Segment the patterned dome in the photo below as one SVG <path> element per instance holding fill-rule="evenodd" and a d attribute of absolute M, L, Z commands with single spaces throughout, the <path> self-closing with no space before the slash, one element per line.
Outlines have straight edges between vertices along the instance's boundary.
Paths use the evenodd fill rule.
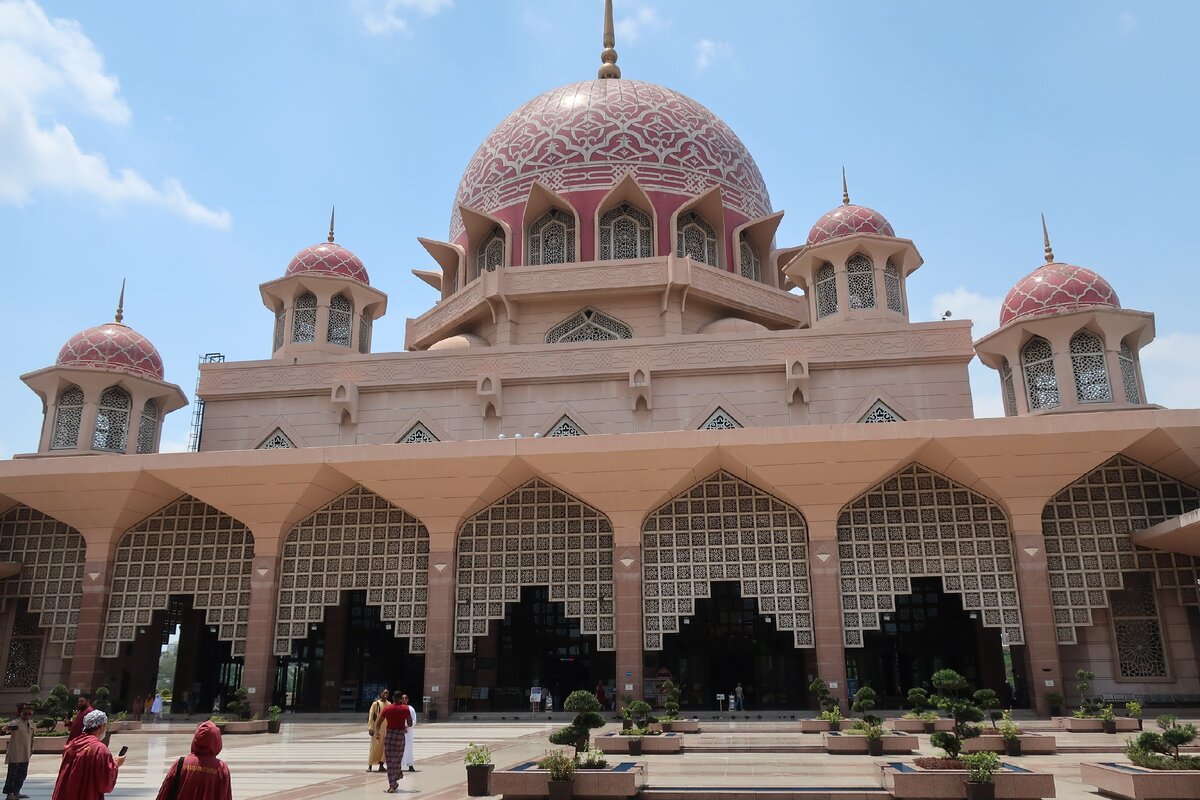
<path fill-rule="evenodd" d="M 878 212 L 869 208 L 849 203 L 845 203 L 822 216 L 811 229 L 807 239 L 807 245 L 813 245 L 832 239 L 859 233 L 868 233 L 891 237 L 895 236 L 893 226 Z"/>
<path fill-rule="evenodd" d="M 1005 298 L 1000 315 L 1000 324 L 1004 325 L 1013 320 L 1026 317 L 1039 316 L 1097 306 L 1115 308 L 1121 308 L 1118 296 L 1108 281 L 1090 269 L 1056 262 L 1052 262 L 1039 267 L 1016 284 Z"/>
<path fill-rule="evenodd" d="M 161 356 L 151 342 L 138 332 L 123 324 L 114 322 L 87 329 L 72 336 L 60 351 L 56 361 L 56 365 L 126 372 L 141 377 L 162 381 L 164 377 L 164 369 Z"/>
<path fill-rule="evenodd" d="M 293 258 L 287 267 L 285 275 L 310 274 L 320 276 L 349 278 L 370 286 L 368 274 L 362 262 L 354 253 L 334 242 L 323 242 L 301 250 Z"/>
<path fill-rule="evenodd" d="M 590 190 L 609 190 L 628 173 L 657 201 L 656 192 L 691 198 L 719 185 L 725 206 L 750 220 L 772 213 L 768 191 L 753 158 L 733 131 L 709 110 L 688 97 L 661 86 L 640 81 L 600 79 L 569 84 L 539 96 L 514 111 L 490 133 L 469 162 L 457 191 L 451 225 L 452 240 L 464 230 L 456 208 L 461 204 L 489 214 L 524 201 L 535 178 L 561 194 Z"/>

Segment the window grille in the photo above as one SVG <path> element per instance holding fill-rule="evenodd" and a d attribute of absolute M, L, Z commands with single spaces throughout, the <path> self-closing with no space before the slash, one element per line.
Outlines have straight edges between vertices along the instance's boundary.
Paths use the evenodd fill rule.
<path fill-rule="evenodd" d="M 1155 594 L 1153 574 L 1140 572 L 1124 576 L 1124 589 L 1109 591 L 1113 631 L 1121 678 L 1131 679 L 1152 678 L 1166 678 L 1170 676 L 1165 650 L 1162 626 Z"/>
<path fill-rule="evenodd" d="M 420 421 L 411 427 L 400 439 L 398 443 L 408 444 L 415 443 L 433 443 L 441 441 L 425 426 Z"/>
<path fill-rule="evenodd" d="M 602 214 L 600 221 L 600 260 L 620 260 L 652 257 L 653 249 L 653 227 L 651 217 L 639 209 L 627 203 L 623 203 Z"/>
<path fill-rule="evenodd" d="M 353 306 L 350 300 L 343 295 L 339 294 L 331 297 L 327 330 L 327 341 L 332 344 L 340 345 L 349 347 L 351 345 L 353 314 Z"/>
<path fill-rule="evenodd" d="M 871 407 L 859 420 L 860 423 L 870 424 L 903 421 L 902 417 L 894 411 L 881 400 L 877 400 Z"/>
<path fill-rule="evenodd" d="M 624 323 L 600 311 L 587 307 L 549 330 L 544 341 L 549 344 L 585 341 L 600 341 L 626 339 L 632 339 L 632 329 Z"/>
<path fill-rule="evenodd" d="M 1053 409 L 1061 404 L 1053 359 L 1053 351 L 1048 341 L 1040 337 L 1034 337 L 1022 348 L 1022 364 L 1030 410 Z"/>
<path fill-rule="evenodd" d="M 548 438 L 583 436 L 587 434 L 568 416 L 564 415 L 547 433 Z"/>
<path fill-rule="evenodd" d="M 690 211 L 680 216 L 677 221 L 677 257 L 689 257 L 693 260 L 714 267 L 719 267 L 716 235 L 713 227 L 696 212 Z"/>
<path fill-rule="evenodd" d="M 1015 384 L 1013 372 L 1010 364 L 1007 359 L 1003 359 L 1002 363 L 1001 372 L 1002 381 L 1004 392 L 1004 398 L 1006 409 L 1006 416 L 1017 416 L 1017 408 L 1015 394 Z"/>
<path fill-rule="evenodd" d="M 481 242 L 477 250 L 477 272 L 481 274 L 486 271 L 492 271 L 503 266 L 505 243 L 504 234 L 500 227 L 496 226 L 485 240 Z"/>
<path fill-rule="evenodd" d="M 81 602 L 86 546 L 82 535 L 74 529 L 29 507 L 17 504 L 0 518 L 0 561 L 22 563 L 21 572 L 0 582 L 0 602 L 9 605 L 19 600 L 27 601 L 42 630 L 49 632 L 49 642 L 61 645 L 62 656 L 72 658 Z"/>
<path fill-rule="evenodd" d="M 84 393 L 79 387 L 71 386 L 66 389 L 59 395 L 51 444 L 51 449 L 73 449 L 78 447 L 84 401 Z"/>
<path fill-rule="evenodd" d="M 1111 386 L 1108 379 L 1104 346 L 1100 337 L 1086 330 L 1080 330 L 1071 337 L 1069 345 L 1077 398 L 1081 402 L 1112 402 Z"/>
<path fill-rule="evenodd" d="M 366 354 L 370 352 L 370 341 L 372 330 L 372 319 L 364 312 L 360 317 L 360 324 L 358 340 L 358 352 L 361 354 Z"/>
<path fill-rule="evenodd" d="M 272 353 L 276 352 L 283 346 L 286 314 L 286 309 L 281 309 L 275 313 L 275 320 L 273 336 L 273 348 Z"/>
<path fill-rule="evenodd" d="M 101 395 L 93 440 L 94 449 L 124 453 L 126 449 L 132 402 L 129 394 L 118 386 L 107 388 Z"/>
<path fill-rule="evenodd" d="M 745 231 L 741 232 L 740 247 L 741 275 L 755 281 L 761 281 L 761 263 L 756 250 Z"/>
<path fill-rule="evenodd" d="M 847 276 L 849 300 L 849 308 L 854 309 L 869 309 L 876 308 L 873 263 L 866 255 L 856 254 L 847 261 Z"/>
<path fill-rule="evenodd" d="M 269 436 L 264 439 L 257 449 L 276 449 L 295 448 L 294 444 L 287 435 L 283 433 L 281 429 L 277 428 Z"/>
<path fill-rule="evenodd" d="M 529 229 L 529 265 L 548 265 L 575 262 L 575 221 L 573 215 L 556 208 L 552 208 L 532 223 Z"/>
<path fill-rule="evenodd" d="M 898 313 L 903 313 L 903 304 L 901 290 L 900 273 L 893 261 L 889 259 L 885 264 L 884 273 L 884 282 L 887 306 L 888 310 Z"/>
<path fill-rule="evenodd" d="M 838 297 L 836 281 L 836 274 L 832 264 L 826 263 L 816 270 L 815 283 L 817 310 L 817 316 L 818 320 L 830 315 L 835 314 L 838 310 Z"/>
<path fill-rule="evenodd" d="M 722 408 L 718 407 L 700 427 L 699 430 L 730 430 L 744 427 Z"/>
<path fill-rule="evenodd" d="M 296 298 L 293 315 L 293 329 L 292 342 L 297 343 L 310 343 L 315 342 L 315 338 L 317 315 L 317 299 L 314 293 L 306 292 Z"/>
<path fill-rule="evenodd" d="M 1119 352 L 1119 360 L 1123 387 L 1127 403 L 1138 404 L 1142 402 L 1138 385 L 1136 365 L 1133 354 L 1127 341 L 1122 341 L 1121 348 Z"/>
<path fill-rule="evenodd" d="M 155 400 L 151 399 L 146 401 L 141 412 L 141 417 L 137 440 L 137 454 L 143 454 L 154 453 L 157 449 L 159 421 L 160 417 L 158 404 Z"/>
<path fill-rule="evenodd" d="M 38 683 L 42 656 L 44 633 L 38 625 L 38 618 L 23 608 L 19 608 L 14 615 L 14 622 L 4 674 L 4 687 L 25 689 Z"/>

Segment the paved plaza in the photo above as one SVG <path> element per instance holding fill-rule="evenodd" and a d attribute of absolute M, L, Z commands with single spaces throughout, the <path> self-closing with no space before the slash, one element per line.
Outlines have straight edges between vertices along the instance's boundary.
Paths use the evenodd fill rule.
<path fill-rule="evenodd" d="M 878 764 L 908 758 L 875 758 L 859 756 L 829 756 L 822 751 L 820 735 L 799 733 L 791 720 L 705 722 L 705 733 L 687 736 L 685 754 L 644 756 L 637 759 L 648 765 L 650 788 L 738 788 L 761 789 L 878 788 Z M 226 736 L 222 755 L 232 770 L 235 797 L 239 800 L 298 800 L 309 798 L 348 800 L 380 796 L 386 787 L 386 776 L 364 771 L 368 742 L 365 718 L 340 717 L 326 721 L 285 721 L 281 735 Z M 550 747 L 545 737 L 562 722 L 545 720 L 542 714 L 537 720 L 457 721 L 418 725 L 415 739 L 416 773 L 405 773 L 400 792 L 440 800 L 467 797 L 462 752 L 469 742 L 489 744 L 499 769 L 540 757 Z M 154 798 L 169 765 L 189 747 L 193 726 L 188 722 L 149 724 L 144 732 L 113 735 L 111 745 L 129 745 L 128 758 L 111 798 Z M 1125 736 L 1057 733 L 1059 755 L 1005 759 L 1028 768 L 1055 774 L 1058 799 L 1075 800 L 1099 797 L 1079 781 L 1079 761 L 1118 760 Z M 34 800 L 49 797 L 58 765 L 57 756 L 34 756 L 25 790 Z M 1028 722 L 1026 730 L 1050 732 L 1048 723 Z M 936 754 L 925 736 L 921 736 L 921 754 Z M 612 722 L 600 733 L 620 727 Z"/>

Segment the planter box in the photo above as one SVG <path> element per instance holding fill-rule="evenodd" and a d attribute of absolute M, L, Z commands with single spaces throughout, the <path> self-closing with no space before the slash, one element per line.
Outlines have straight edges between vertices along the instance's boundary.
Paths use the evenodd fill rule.
<path fill-rule="evenodd" d="M 923 770 L 911 764 L 891 763 L 881 766 L 882 787 L 891 793 L 896 800 L 955 800 L 966 796 L 966 783 L 969 773 L 965 770 Z M 1038 800 L 1056 797 L 1054 778 L 1051 774 L 1028 771 L 1005 763 L 1000 771 L 994 777 L 997 800 Z"/>
<path fill-rule="evenodd" d="M 646 783 L 645 768 L 634 762 L 623 762 L 602 770 L 576 770 L 573 782 L 573 793 L 574 797 L 631 798 L 637 795 Z M 548 796 L 548 771 L 538 768 L 537 762 L 528 762 L 509 770 L 496 770 L 491 774 L 490 789 L 493 795 L 503 795 L 506 799 L 521 798 L 544 798 Z"/>
<path fill-rule="evenodd" d="M 1056 741 L 1055 736 L 1030 734 L 1022 734 L 1017 737 L 1021 744 L 1021 755 L 1050 755 L 1056 753 Z M 988 750 L 1005 755 L 1005 741 L 1001 735 L 986 734 L 981 736 L 965 740 L 963 744 L 963 752 L 975 752 Z"/>
<path fill-rule="evenodd" d="M 45 737 L 39 737 L 35 736 L 33 742 L 33 754 L 61 754 L 66 746 L 67 736 Z"/>
<path fill-rule="evenodd" d="M 1096 786 L 1098 791 L 1105 795 L 1136 800 L 1192 800 L 1200 796 L 1200 771 L 1186 770 L 1171 771 L 1146 769 L 1127 763 L 1082 763 L 1081 768 L 1082 783 Z"/>
<path fill-rule="evenodd" d="M 142 729 L 142 721 L 120 720 L 122 721 L 113 721 L 108 724 L 107 730 L 112 734 L 121 733 L 140 732 Z"/>
<path fill-rule="evenodd" d="M 666 723 L 661 723 L 666 731 L 668 724 L 670 732 L 681 733 L 701 733 L 701 728 L 699 719 L 679 719 Z"/>
<path fill-rule="evenodd" d="M 857 754 L 866 755 L 868 751 L 868 741 L 866 736 L 831 732 L 822 734 L 826 751 L 831 754 Z M 885 755 L 904 755 L 909 754 L 919 749 L 919 741 L 917 736 L 913 734 L 892 734 L 882 736 L 883 751 Z"/>
<path fill-rule="evenodd" d="M 1053 722 L 1057 728 L 1071 732 L 1103 732 L 1102 719 L 1080 719 L 1073 717 L 1054 717 Z M 1129 718 L 1116 718 L 1116 733 L 1138 732 L 1138 720 Z"/>
<path fill-rule="evenodd" d="M 223 735 L 263 734 L 267 733 L 268 727 L 266 720 L 253 720 L 251 721 L 234 721 L 222 723 L 219 726 Z"/>
<path fill-rule="evenodd" d="M 918 720 L 898 718 L 887 720 L 887 725 L 898 732 L 911 733 L 925 733 L 925 721 Z M 952 731 L 954 726 L 953 719 L 939 719 L 934 722 L 934 731 Z"/>
<path fill-rule="evenodd" d="M 648 735 L 642 738 L 642 754 L 679 753 L 683 751 L 683 735 L 676 733 L 665 733 L 660 735 Z M 631 737 L 613 733 L 594 737 L 593 745 L 606 754 L 628 754 Z"/>
<path fill-rule="evenodd" d="M 805 719 L 800 721 L 801 733 L 821 733 L 833 730 L 849 730 L 856 720 L 841 719 L 836 727 L 828 721 L 816 719 Z"/>

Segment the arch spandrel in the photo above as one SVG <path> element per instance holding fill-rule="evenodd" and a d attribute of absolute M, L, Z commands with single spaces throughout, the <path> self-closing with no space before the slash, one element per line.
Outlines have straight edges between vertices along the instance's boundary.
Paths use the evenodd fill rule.
<path fill-rule="evenodd" d="M 0 561 L 19 562 L 22 566 L 19 574 L 0 582 L 0 610 L 11 600 L 26 599 L 30 614 L 37 615 L 40 629 L 50 631 L 50 643 L 61 644 L 64 658 L 72 657 L 81 604 L 86 545 L 83 536 L 75 529 L 28 506 L 16 505 L 0 517 Z"/>
<path fill-rule="evenodd" d="M 1157 587 L 1174 591 L 1181 605 L 1200 606 L 1200 561 L 1192 556 L 1137 547 L 1132 543 L 1131 534 L 1200 507 L 1200 491 L 1119 454 L 1063 489 L 1047 503 L 1041 519 L 1058 643 L 1077 644 L 1077 630 L 1093 624 L 1092 610 L 1110 608 L 1110 592 L 1126 589 L 1124 573 L 1139 571 L 1152 571 Z"/>
<path fill-rule="evenodd" d="M 1000 628 L 1010 644 L 1023 644 L 1024 638 L 1010 526 L 1003 509 L 992 500 L 918 464 L 908 465 L 847 505 L 839 516 L 837 533 L 845 647 L 862 647 L 864 632 L 880 628 L 880 614 L 895 611 L 895 596 L 911 594 L 911 577 L 941 577 L 945 591 L 961 595 L 964 610 L 978 612 L 985 627 Z"/>
<path fill-rule="evenodd" d="M 505 603 L 520 601 L 521 588 L 528 586 L 549 586 L 551 601 L 563 603 L 566 617 L 579 620 L 582 635 L 596 635 L 598 651 L 615 651 L 615 629 L 613 599 L 613 528 L 607 516 L 542 479 L 535 477 L 468 519 L 459 529 L 455 571 L 456 593 L 454 652 L 471 653 L 475 637 L 487 635 L 490 621 L 503 618 Z"/>
<path fill-rule="evenodd" d="M 425 526 L 412 515 L 359 484 L 296 524 L 284 539 L 274 649 L 275 655 L 289 655 L 294 640 L 306 638 L 310 624 L 323 621 L 326 607 L 338 605 L 345 590 L 366 590 L 367 605 L 379 608 L 382 622 L 391 623 L 395 637 L 408 639 L 410 653 L 425 653 L 428 600 L 429 534 Z"/>
<path fill-rule="evenodd" d="M 681 618 L 695 614 L 695 600 L 711 596 L 711 582 L 738 580 L 743 597 L 757 597 L 760 613 L 773 615 L 777 630 L 792 631 L 796 647 L 814 648 L 807 525 L 800 511 L 721 469 L 654 511 L 643 524 L 643 643 L 646 650 L 663 650 L 663 634 L 678 633 Z"/>
<path fill-rule="evenodd" d="M 188 495 L 175 501 L 127 531 L 118 542 L 113 571 L 111 592 L 102 639 L 102 657 L 117 657 L 120 643 L 134 641 L 139 627 L 149 625 L 154 611 L 169 611 L 171 595 L 191 595 L 194 607 L 205 611 L 207 624 L 216 628 L 219 640 L 230 642 L 233 656 L 245 655 L 250 598 L 250 573 L 254 556 L 254 537 L 245 525 L 217 509 Z"/>

